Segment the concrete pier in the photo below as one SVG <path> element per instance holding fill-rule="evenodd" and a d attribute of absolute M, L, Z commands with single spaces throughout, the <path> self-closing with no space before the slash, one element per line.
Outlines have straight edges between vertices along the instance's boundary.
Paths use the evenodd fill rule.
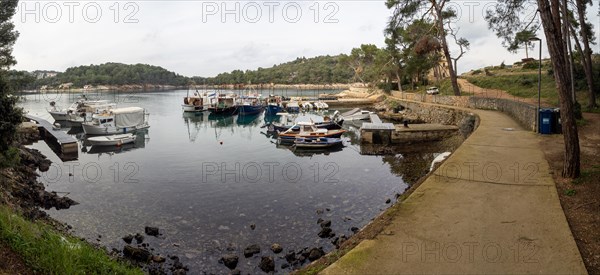
<path fill-rule="evenodd" d="M 375 114 L 370 115 L 371 123 L 364 123 L 360 129 L 361 135 L 361 143 L 368 144 L 380 144 L 384 145 L 395 144 L 406 144 L 422 142 L 438 141 L 451 136 L 455 134 L 459 129 L 458 127 L 453 125 L 431 124 L 412 124 L 405 127 L 402 125 L 395 125 L 391 123 L 383 123 L 379 117 Z"/>
<path fill-rule="evenodd" d="M 78 145 L 77 140 L 73 137 L 67 134 L 63 131 L 54 129 L 51 123 L 41 118 L 27 114 L 25 117 L 30 120 L 35 121 L 36 124 L 40 133 L 40 137 L 46 141 L 50 148 L 52 148 L 59 158 L 64 161 L 72 160 L 76 160 L 78 157 Z"/>
<path fill-rule="evenodd" d="M 455 134 L 460 129 L 456 126 L 452 125 L 430 124 L 411 124 L 406 127 L 402 125 L 396 125 L 395 130 L 392 134 L 391 138 L 391 142 L 394 144 L 412 143 L 419 142 L 425 142 L 441 140 L 445 138 L 449 137 Z"/>

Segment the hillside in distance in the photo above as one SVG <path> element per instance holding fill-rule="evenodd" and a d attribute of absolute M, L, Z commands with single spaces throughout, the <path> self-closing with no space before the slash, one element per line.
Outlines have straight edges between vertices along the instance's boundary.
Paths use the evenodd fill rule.
<path fill-rule="evenodd" d="M 268 84 L 272 83 L 279 84 L 320 84 L 347 83 L 351 82 L 355 72 L 345 63 L 342 60 L 344 55 L 331 56 L 327 55 L 308 58 L 300 57 L 293 61 L 284 63 L 268 68 L 259 68 L 256 70 L 236 70 L 219 74 L 215 77 L 194 77 L 192 78 L 196 84 L 207 85 L 239 84 Z"/>
<path fill-rule="evenodd" d="M 35 83 L 37 87 L 46 86 L 53 87 L 57 87 L 65 83 L 72 83 L 74 88 L 81 88 L 87 85 L 97 86 L 100 85 L 143 85 L 147 84 L 156 85 L 183 86 L 188 84 L 189 78 L 167 70 L 161 67 L 144 64 L 138 64 L 132 65 L 117 63 L 106 63 L 98 65 L 87 65 L 68 68 L 65 72 L 59 73 L 52 77 L 37 79 Z"/>

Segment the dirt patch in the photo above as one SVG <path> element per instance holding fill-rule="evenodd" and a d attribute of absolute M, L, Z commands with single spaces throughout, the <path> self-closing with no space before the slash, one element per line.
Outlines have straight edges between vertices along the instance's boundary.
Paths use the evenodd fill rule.
<path fill-rule="evenodd" d="M 584 113 L 585 123 L 579 127 L 579 132 L 581 152 L 582 177 L 573 181 L 562 178 L 561 174 L 564 155 L 564 143 L 562 135 L 540 137 L 540 143 L 553 173 L 561 203 L 570 227 L 588 272 L 592 274 L 600 274 L 600 225 L 600 180 L 600 134 L 600 114 Z"/>
<path fill-rule="evenodd" d="M 20 274 L 22 275 L 35 274 L 25 263 L 21 257 L 17 254 L 11 250 L 0 241 L 0 274 L 4 275 L 5 274 Z"/>

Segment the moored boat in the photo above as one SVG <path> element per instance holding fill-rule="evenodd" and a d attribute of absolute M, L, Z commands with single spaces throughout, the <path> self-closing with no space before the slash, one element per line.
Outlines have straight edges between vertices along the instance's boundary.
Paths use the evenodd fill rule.
<path fill-rule="evenodd" d="M 291 113 L 296 113 L 300 112 L 300 106 L 298 102 L 296 101 L 291 101 L 286 104 L 286 110 Z"/>
<path fill-rule="evenodd" d="M 138 107 L 128 107 L 126 108 L 119 108 L 110 110 L 106 110 L 99 114 L 94 114 L 91 121 L 82 123 L 83 129 L 86 135 L 110 135 L 122 133 L 127 133 L 142 129 L 149 127 L 147 119 L 148 114 L 145 109 Z"/>
<path fill-rule="evenodd" d="M 282 100 L 281 96 L 278 96 L 270 95 L 268 99 L 267 98 L 267 103 L 266 112 L 265 110 L 266 115 L 274 116 L 278 113 L 283 111 Z"/>
<path fill-rule="evenodd" d="M 352 121 L 353 120 L 368 120 L 373 112 L 367 110 L 363 110 L 359 108 L 356 108 L 346 112 L 341 115 L 344 120 Z"/>
<path fill-rule="evenodd" d="M 217 114 L 226 115 L 230 115 L 235 113 L 237 108 L 235 102 L 235 95 L 223 94 L 219 94 L 216 99 L 216 103 L 211 105 L 208 109 L 210 113 Z"/>
<path fill-rule="evenodd" d="M 102 146 L 119 146 L 125 144 L 132 143 L 136 140 L 135 135 L 134 135 L 130 133 L 128 134 L 124 134 L 105 136 L 90 137 L 86 139 L 91 145 Z"/>
<path fill-rule="evenodd" d="M 340 138 L 342 134 L 346 132 L 346 130 L 340 129 L 332 130 L 317 128 L 313 122 L 299 122 L 293 126 L 289 129 L 283 132 L 278 132 L 278 139 L 282 142 L 293 142 L 297 137 L 312 138 L 322 137 L 329 138 Z M 295 131 L 293 130 L 296 125 L 299 127 L 299 131 Z"/>
<path fill-rule="evenodd" d="M 311 149 L 320 149 L 333 147 L 342 145 L 342 138 L 329 138 L 323 137 L 311 138 L 303 137 L 299 137 L 294 140 L 294 145 L 296 148 Z"/>
<path fill-rule="evenodd" d="M 237 106 L 237 111 L 239 115 L 250 115 L 259 114 L 264 108 L 264 107 L 261 102 L 260 97 L 261 96 L 254 95 L 250 95 L 248 96 L 244 96 L 240 97 L 240 100 Z"/>

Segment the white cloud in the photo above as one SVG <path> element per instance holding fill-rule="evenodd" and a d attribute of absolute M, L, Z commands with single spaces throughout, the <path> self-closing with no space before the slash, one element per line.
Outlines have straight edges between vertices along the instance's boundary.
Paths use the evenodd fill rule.
<path fill-rule="evenodd" d="M 18 30 L 21 35 L 15 46 L 14 53 L 19 63 L 15 68 L 24 70 L 47 69 L 63 70 L 72 66 L 109 62 L 144 63 L 161 66 L 184 75 L 213 76 L 221 72 L 237 69 L 255 69 L 289 61 L 301 56 L 334 55 L 341 53 L 349 53 L 352 48 L 366 43 L 384 46 L 383 32 L 390 13 L 386 8 L 383 1 L 348 1 L 326 2 L 309 1 L 289 2 L 269 2 L 229 1 L 225 2 L 189 1 L 141 1 L 128 6 L 123 2 L 116 1 L 78 2 L 71 14 L 67 2 L 29 1 L 20 3 L 21 7 L 14 19 Z M 453 2 L 460 11 L 460 35 L 471 41 L 471 49 L 459 62 L 459 72 L 488 65 L 496 65 L 504 61 L 508 64 L 521 58 L 523 53 L 511 54 L 501 47 L 500 41 L 488 28 L 483 16 L 483 9 L 488 2 Z M 589 19 L 596 24 L 596 36 L 600 37 L 598 18 L 594 10 Z M 61 16 L 57 23 L 51 23 L 56 17 L 57 6 L 61 9 Z M 96 16 L 95 9 L 102 11 L 97 23 L 90 23 Z M 223 9 L 233 10 L 238 3 L 238 12 L 228 13 Z M 124 23 L 135 19 L 138 23 Z"/>

